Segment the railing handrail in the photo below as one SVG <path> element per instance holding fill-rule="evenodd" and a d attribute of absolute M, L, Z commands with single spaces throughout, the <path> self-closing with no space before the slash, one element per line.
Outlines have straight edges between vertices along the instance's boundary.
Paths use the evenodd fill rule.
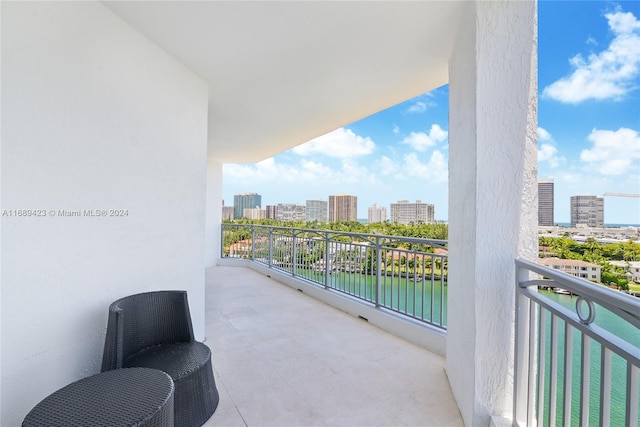
<path fill-rule="evenodd" d="M 404 242 L 429 245 L 447 250 L 448 240 L 437 239 L 421 238 L 406 236 L 396 236 L 380 234 L 367 233 L 351 232 L 335 230 L 306 228 L 252 224 L 223 223 L 222 226 L 246 227 L 262 228 L 276 230 L 283 230 L 299 232 L 322 234 L 336 235 L 360 238 L 365 238 L 365 240 L 380 238 L 394 241 L 401 240 Z"/>
<path fill-rule="evenodd" d="M 521 287 L 555 284 L 562 288 L 600 305 L 605 308 L 615 313 L 640 329 L 640 299 L 602 285 L 597 284 L 527 260 L 520 259 L 516 259 L 516 266 L 525 268 L 544 277 L 551 279 L 549 280 L 531 280 L 517 283 Z"/>

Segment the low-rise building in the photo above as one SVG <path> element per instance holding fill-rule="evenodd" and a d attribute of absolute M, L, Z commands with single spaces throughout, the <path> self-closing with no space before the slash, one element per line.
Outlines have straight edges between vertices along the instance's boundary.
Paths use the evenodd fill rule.
<path fill-rule="evenodd" d="M 255 220 L 264 219 L 266 219 L 266 210 L 265 210 L 258 207 L 254 208 L 245 208 L 243 211 L 243 218 Z"/>
<path fill-rule="evenodd" d="M 623 268 L 627 272 L 629 277 L 633 282 L 640 283 L 640 261 L 610 261 L 610 264 L 616 266 Z"/>
<path fill-rule="evenodd" d="M 540 264 L 559 270 L 577 277 L 600 283 L 601 279 L 601 273 L 602 267 L 596 264 L 589 263 L 581 260 L 565 259 L 556 258 L 552 257 L 553 258 L 542 258 L 538 260 Z"/>
<path fill-rule="evenodd" d="M 279 203 L 276 207 L 276 219 L 280 221 L 305 221 L 306 217 L 306 209 L 305 205 L 298 204 L 294 203 Z"/>

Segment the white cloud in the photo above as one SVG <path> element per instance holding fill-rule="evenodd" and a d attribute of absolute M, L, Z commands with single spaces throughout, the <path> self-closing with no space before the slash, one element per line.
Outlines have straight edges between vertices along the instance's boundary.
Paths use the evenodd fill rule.
<path fill-rule="evenodd" d="M 314 162 L 301 162 L 300 166 L 278 163 L 273 157 L 254 164 L 225 164 L 223 167 L 223 172 L 225 179 L 233 180 L 234 184 L 242 184 L 269 183 L 274 182 L 290 184 L 305 180 L 317 179 L 318 175 L 326 178 L 327 174 L 332 173 L 331 169 L 324 166 L 320 163 Z"/>
<path fill-rule="evenodd" d="M 551 167 L 556 167 L 559 163 L 557 156 L 557 149 L 553 146 L 549 144 L 542 144 L 538 150 L 538 162 L 548 162 Z"/>
<path fill-rule="evenodd" d="M 539 163 L 546 162 L 550 167 L 555 168 L 566 161 L 565 157 L 558 156 L 558 151 L 552 136 L 547 130 L 541 127 L 538 127 L 538 136 L 539 144 L 537 157 Z"/>
<path fill-rule="evenodd" d="M 391 175 L 395 173 L 398 169 L 398 165 L 390 158 L 386 156 L 382 156 L 379 160 L 377 165 L 377 169 L 379 170 L 382 175 Z"/>
<path fill-rule="evenodd" d="M 398 126 L 394 124 L 393 126 L 393 130 L 392 130 L 394 134 L 398 134 L 400 133 L 400 129 L 399 126 Z"/>
<path fill-rule="evenodd" d="M 404 164 L 403 168 L 407 175 L 434 182 L 446 182 L 448 179 L 448 164 L 444 155 L 436 149 L 431 155 L 427 163 L 422 163 L 419 159 L 416 153 L 410 153 L 404 156 Z"/>
<path fill-rule="evenodd" d="M 552 139 L 551 135 L 548 131 L 541 127 L 538 127 L 537 132 L 539 141 L 551 141 Z"/>
<path fill-rule="evenodd" d="M 597 172 L 603 175 L 622 175 L 639 169 L 638 160 L 640 160 L 640 136 L 637 131 L 626 128 L 621 128 L 616 131 L 593 129 L 588 138 L 594 146 L 590 149 L 581 150 L 580 158 L 589 169 Z"/>
<path fill-rule="evenodd" d="M 421 113 L 425 112 L 429 108 L 436 107 L 437 103 L 433 99 L 435 95 L 431 92 L 425 93 L 406 102 L 411 104 L 404 112 L 410 114 L 417 113 Z"/>
<path fill-rule="evenodd" d="M 336 130 L 319 137 L 292 149 L 294 153 L 302 156 L 319 155 L 317 154 L 338 158 L 348 158 L 362 156 L 372 153 L 375 149 L 375 143 L 368 137 L 359 136 L 349 129 L 344 128 L 340 128 Z"/>
<path fill-rule="evenodd" d="M 421 151 L 426 151 L 430 147 L 437 145 L 437 143 L 447 140 L 448 132 L 444 130 L 438 125 L 433 124 L 428 134 L 423 132 L 411 132 L 410 135 L 403 139 L 402 143 L 410 145 L 414 150 Z"/>
<path fill-rule="evenodd" d="M 638 87 L 637 79 L 640 74 L 640 22 L 632 13 L 619 10 L 613 13 L 605 14 L 611 31 L 615 36 L 608 48 L 598 53 L 592 53 L 586 59 L 580 54 L 572 57 L 569 61 L 574 70 L 571 75 L 561 78 L 544 89 L 543 96 L 565 103 L 576 104 L 589 99 L 601 100 L 610 99 L 618 100 L 623 98 L 626 94 Z"/>
<path fill-rule="evenodd" d="M 342 159 L 339 163 L 329 164 L 307 159 L 302 159 L 297 163 L 279 162 L 274 158 L 270 158 L 256 164 L 225 164 L 223 168 L 224 178 L 232 180 L 235 186 L 247 184 L 255 185 L 274 185 L 287 184 L 285 188 L 292 188 L 303 189 L 308 186 L 343 184 L 375 184 L 378 180 L 376 176 L 377 168 L 369 168 L 360 164 L 352 159 Z M 392 167 L 392 160 L 388 159 L 387 167 Z"/>
<path fill-rule="evenodd" d="M 427 104 L 425 102 L 419 101 L 409 107 L 407 110 L 408 113 L 420 113 L 425 112 L 427 108 Z"/>

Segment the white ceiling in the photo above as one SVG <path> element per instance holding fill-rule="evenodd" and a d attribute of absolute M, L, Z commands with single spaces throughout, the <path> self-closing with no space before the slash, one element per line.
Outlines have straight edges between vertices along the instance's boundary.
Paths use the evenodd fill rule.
<path fill-rule="evenodd" d="M 219 162 L 253 162 L 261 160 L 444 84 L 448 82 L 448 64 L 463 7 L 469 7 L 469 2 L 449 1 L 402 2 L 398 1 L 315 1 L 301 2 L 251 1 L 104 1 L 106 6 L 209 83 L 209 142 Z"/>

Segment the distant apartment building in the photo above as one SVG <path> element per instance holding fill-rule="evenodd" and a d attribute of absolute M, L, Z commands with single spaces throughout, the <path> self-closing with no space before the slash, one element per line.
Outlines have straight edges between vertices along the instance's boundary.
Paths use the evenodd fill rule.
<path fill-rule="evenodd" d="M 266 217 L 266 210 L 258 208 L 246 208 L 243 210 L 243 214 L 242 218 L 250 219 L 254 220 L 265 219 Z"/>
<path fill-rule="evenodd" d="M 261 195 L 254 193 L 243 193 L 234 195 L 234 218 L 244 218 L 244 209 L 250 209 L 261 208 L 262 204 Z"/>
<path fill-rule="evenodd" d="M 306 200 L 306 221 L 328 222 L 328 202 L 324 200 Z"/>
<path fill-rule="evenodd" d="M 580 226 L 595 227 L 604 227 L 604 199 L 600 197 L 587 195 L 577 195 L 575 196 L 571 196 L 570 201 L 571 223 L 572 227 Z"/>
<path fill-rule="evenodd" d="M 265 206 L 266 214 L 266 218 L 269 219 L 276 219 L 277 213 L 277 206 L 275 205 L 267 205 Z"/>
<path fill-rule="evenodd" d="M 553 179 L 538 179 L 538 226 L 554 226 L 554 183 Z"/>
<path fill-rule="evenodd" d="M 387 221 L 387 211 L 386 207 L 384 207 L 374 204 L 368 208 L 368 223 L 381 223 Z"/>
<path fill-rule="evenodd" d="M 329 222 L 342 221 L 357 221 L 357 197 L 352 195 L 342 194 L 334 195 L 329 196 Z"/>
<path fill-rule="evenodd" d="M 418 223 L 434 223 L 434 205 L 425 203 L 418 200 L 414 203 L 411 203 L 407 200 L 401 200 L 396 203 L 392 203 L 390 207 L 390 221 L 393 223 L 403 224 Z"/>
<path fill-rule="evenodd" d="M 305 205 L 289 203 L 280 203 L 276 205 L 276 219 L 280 221 L 306 221 L 306 207 Z"/>
<path fill-rule="evenodd" d="M 601 266 L 580 260 L 552 258 L 542 258 L 537 261 L 541 264 L 577 277 L 600 283 L 601 279 Z"/>
<path fill-rule="evenodd" d="M 232 206 L 222 206 L 222 220 L 233 220 L 234 218 L 234 207 Z"/>

